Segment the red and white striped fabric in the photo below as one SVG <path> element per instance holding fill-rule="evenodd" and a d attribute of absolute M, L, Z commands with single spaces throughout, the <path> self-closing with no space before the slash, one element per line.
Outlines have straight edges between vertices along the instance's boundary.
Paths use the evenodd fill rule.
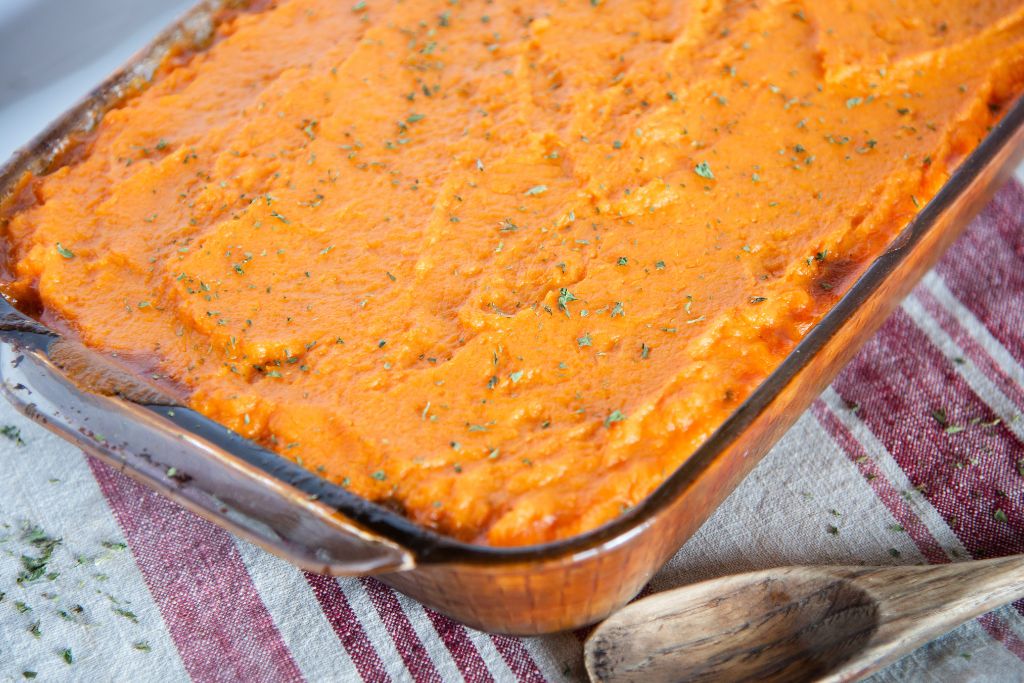
<path fill-rule="evenodd" d="M 0 680 L 40 680 L 364 681 L 552 681 L 581 679 L 581 643 L 574 634 L 520 640 L 471 631 L 370 579 L 335 579 L 304 573 L 190 514 L 20 418 L 5 404 L 0 409 L 5 438 L 0 438 Z M 1024 552 L 1024 189 L 1015 182 L 1005 188 L 861 353 L 718 512 L 651 583 L 654 591 L 730 572 L 797 563 L 938 563 Z M 878 674 L 877 680 L 1024 680 L 1024 620 L 1020 605 L 984 616 Z"/>

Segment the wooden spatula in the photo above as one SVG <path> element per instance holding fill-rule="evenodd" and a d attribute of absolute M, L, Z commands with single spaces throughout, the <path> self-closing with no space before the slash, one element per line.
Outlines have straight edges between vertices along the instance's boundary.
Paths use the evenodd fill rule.
<path fill-rule="evenodd" d="M 651 683 L 690 681 L 855 681 L 870 674 L 968 620 L 1024 596 L 1024 555 L 944 565 L 896 567 L 789 567 L 730 576 L 660 593 L 635 602 L 604 621 L 586 641 L 586 667 L 592 679 L 604 683 L 632 681 Z"/>

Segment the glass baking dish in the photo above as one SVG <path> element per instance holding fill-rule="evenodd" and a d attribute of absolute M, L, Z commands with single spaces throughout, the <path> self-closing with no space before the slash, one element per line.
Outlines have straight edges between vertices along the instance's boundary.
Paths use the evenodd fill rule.
<path fill-rule="evenodd" d="M 466 544 L 417 526 L 391 510 L 358 497 L 179 404 L 116 363 L 51 330 L 0 299 L 0 370 L 5 397 L 30 418 L 191 510 L 307 570 L 339 576 L 374 575 L 403 592 L 468 625 L 491 632 L 532 635 L 574 628 L 595 622 L 627 602 L 706 519 L 838 372 L 1007 178 L 1024 153 L 1024 100 L 1018 100 L 939 192 L 759 388 L 651 496 L 614 521 L 582 535 L 542 545 L 502 548 Z M 197 6 L 0 168 L 0 201 L 14 197 L 26 172 L 43 173 L 57 166 L 106 112 L 145 86 L 167 56 L 205 48 L 218 21 L 241 2 L 207 2 Z"/>

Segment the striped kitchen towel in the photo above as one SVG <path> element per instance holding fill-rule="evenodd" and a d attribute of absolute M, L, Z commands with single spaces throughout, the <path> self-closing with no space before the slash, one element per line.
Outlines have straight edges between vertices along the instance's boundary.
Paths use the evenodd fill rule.
<path fill-rule="evenodd" d="M 370 579 L 335 579 L 305 573 L 181 509 L 21 418 L 5 403 L 0 410 L 0 680 L 163 681 L 390 681 L 557 681 L 583 678 L 580 640 L 572 634 L 526 639 L 492 636 L 465 628 Z M 1011 182 L 835 382 L 699 532 L 651 583 L 655 591 L 727 573 L 798 563 L 938 563 L 1024 552 L 1024 189 Z M 981 617 L 876 675 L 880 681 L 1024 680 L 1024 615 L 1018 605 Z"/>

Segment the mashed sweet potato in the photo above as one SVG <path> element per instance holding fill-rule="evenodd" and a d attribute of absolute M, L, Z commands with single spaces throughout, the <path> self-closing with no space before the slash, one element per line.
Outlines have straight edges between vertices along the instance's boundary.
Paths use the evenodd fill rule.
<path fill-rule="evenodd" d="M 224 22 L 212 48 L 166 70 L 149 89 L 107 114 L 81 154 L 51 175 L 26 179 L 24 197 L 6 221 L 5 295 L 96 349 L 114 354 L 212 418 L 363 496 L 398 508 L 418 523 L 476 543 L 519 545 L 561 538 L 598 526 L 639 502 L 664 480 L 783 359 L 975 147 L 1024 84 L 1024 11 L 1019 0 L 674 1 L 670 0 L 359 0 L 290 0 Z"/>

